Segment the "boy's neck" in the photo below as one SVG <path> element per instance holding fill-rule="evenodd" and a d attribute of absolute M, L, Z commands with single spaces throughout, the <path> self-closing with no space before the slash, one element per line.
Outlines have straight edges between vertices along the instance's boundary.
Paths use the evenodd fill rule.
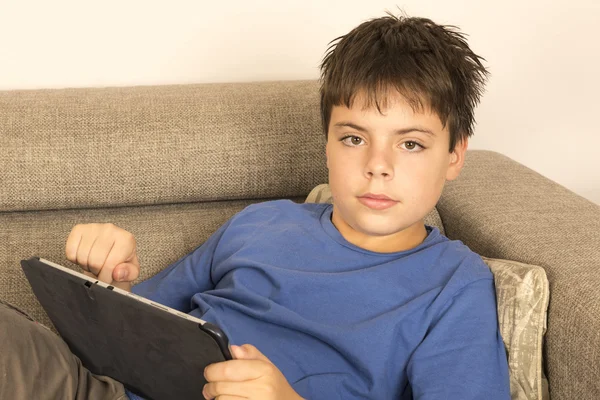
<path fill-rule="evenodd" d="M 409 250 L 418 246 L 425 240 L 428 235 L 423 219 L 405 229 L 388 236 L 372 236 L 355 230 L 346 223 L 343 219 L 338 217 L 334 211 L 331 218 L 332 223 L 344 238 L 352 244 L 363 249 L 380 253 L 391 253 Z"/>

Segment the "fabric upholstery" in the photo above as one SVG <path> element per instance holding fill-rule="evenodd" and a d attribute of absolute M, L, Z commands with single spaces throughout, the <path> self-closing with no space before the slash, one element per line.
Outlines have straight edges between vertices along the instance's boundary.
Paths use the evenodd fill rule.
<path fill-rule="evenodd" d="M 0 92 L 0 211 L 10 211 L 162 204 L 186 202 L 306 196 L 310 189 L 326 179 L 324 144 L 325 139 L 320 126 L 317 84 L 313 80 L 284 82 L 189 85 Z"/>

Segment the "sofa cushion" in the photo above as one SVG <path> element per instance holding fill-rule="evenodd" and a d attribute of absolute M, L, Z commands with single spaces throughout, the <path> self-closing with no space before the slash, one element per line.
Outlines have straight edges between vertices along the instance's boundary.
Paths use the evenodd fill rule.
<path fill-rule="evenodd" d="M 332 197 L 330 189 L 328 184 L 320 184 L 312 189 L 305 201 L 307 203 L 332 203 Z M 444 233 L 444 229 L 442 221 L 439 214 L 435 208 L 426 216 L 424 221 L 426 225 L 433 226 L 437 227 L 443 235 Z"/>
<path fill-rule="evenodd" d="M 530 265 L 513 261 L 482 257 L 494 275 L 498 308 L 499 327 L 506 347 L 510 374 L 511 396 L 512 400 L 531 400 L 548 399 L 548 387 L 543 368 L 543 339 L 547 325 L 547 311 L 549 299 L 549 284 L 545 271 L 542 267 Z"/>

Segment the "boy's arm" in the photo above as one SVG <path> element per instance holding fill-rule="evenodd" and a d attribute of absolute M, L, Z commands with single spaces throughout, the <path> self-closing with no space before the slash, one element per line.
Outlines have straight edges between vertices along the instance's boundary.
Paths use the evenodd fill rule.
<path fill-rule="evenodd" d="M 432 327 L 423 341 L 412 355 L 407 368 L 408 377 L 414 400 L 438 399 L 442 398 L 467 400 L 471 399 L 510 400 L 510 390 L 507 360 L 504 344 L 499 332 L 494 284 L 492 279 L 482 279 L 471 283 L 454 296 Z"/>
<path fill-rule="evenodd" d="M 132 287 L 132 292 L 151 300 L 186 313 L 191 312 L 191 299 L 195 294 L 209 290 L 214 287 L 210 274 L 214 252 L 224 232 L 230 224 L 229 220 L 214 233 L 200 246 L 190 253 L 147 280 Z"/>

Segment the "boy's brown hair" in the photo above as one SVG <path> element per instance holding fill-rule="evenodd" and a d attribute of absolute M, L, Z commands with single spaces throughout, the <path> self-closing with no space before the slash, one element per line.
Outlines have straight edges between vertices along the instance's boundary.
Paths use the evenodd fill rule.
<path fill-rule="evenodd" d="M 472 135 L 474 122 L 474 108 L 478 103 L 484 89 L 484 85 L 488 72 L 481 62 L 482 58 L 477 55 L 469 48 L 464 35 L 453 26 L 438 25 L 429 19 L 403 16 L 397 17 L 388 12 L 387 16 L 364 22 L 347 34 L 332 40 L 321 65 L 321 114 L 324 132 L 327 136 L 333 106 L 343 105 L 350 108 L 357 93 L 364 93 L 367 107 L 375 105 L 379 111 L 386 106 L 387 91 L 393 88 L 404 96 L 415 112 L 422 112 L 428 108 L 439 116 L 444 128 L 447 123 L 450 135 L 450 153 L 457 143 Z"/>

